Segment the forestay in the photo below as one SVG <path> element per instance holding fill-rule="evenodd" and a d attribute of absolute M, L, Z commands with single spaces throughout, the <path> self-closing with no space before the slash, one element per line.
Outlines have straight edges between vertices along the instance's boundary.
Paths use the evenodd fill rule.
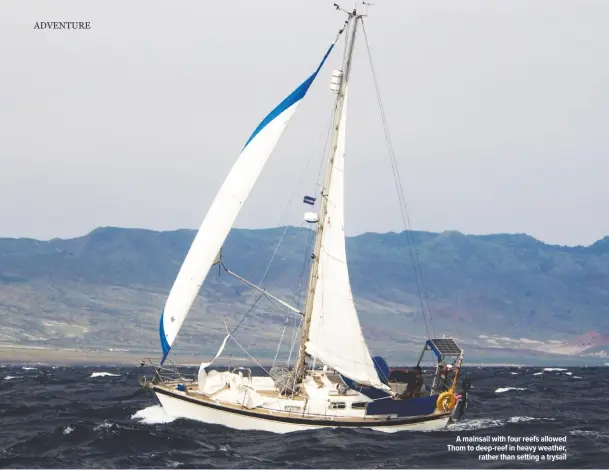
<path fill-rule="evenodd" d="M 339 125 L 337 145 L 328 190 L 327 208 L 322 235 L 319 264 L 306 352 L 343 375 L 361 384 L 383 389 L 387 388 L 379 379 L 363 335 L 353 299 L 350 285 L 346 255 L 344 224 L 344 169 L 347 92 L 345 88 L 342 116 Z"/>
<path fill-rule="evenodd" d="M 309 77 L 273 110 L 268 114 L 251 135 L 216 196 L 192 244 L 171 290 L 160 320 L 160 338 L 163 354 L 161 364 L 164 362 L 189 311 L 217 255 L 242 207 L 291 118 L 329 55 L 335 42 L 329 48 L 314 73 Z"/>

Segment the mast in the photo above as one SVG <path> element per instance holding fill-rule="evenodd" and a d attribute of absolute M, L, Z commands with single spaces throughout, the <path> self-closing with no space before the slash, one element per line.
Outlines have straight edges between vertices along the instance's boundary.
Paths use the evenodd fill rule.
<path fill-rule="evenodd" d="M 313 255 L 305 307 L 302 335 L 298 358 L 295 370 L 296 381 L 300 381 L 305 374 L 306 360 L 306 344 L 308 340 L 316 286 L 317 282 L 322 239 L 327 211 L 328 193 L 337 147 L 339 130 L 343 113 L 343 109 L 350 72 L 357 28 L 357 21 L 360 17 L 354 8 L 347 19 L 347 27 L 348 31 L 342 68 L 343 73 L 335 104 L 332 133 L 331 135 L 329 159 L 325 173 L 324 184 L 322 188 L 318 227 Z"/>

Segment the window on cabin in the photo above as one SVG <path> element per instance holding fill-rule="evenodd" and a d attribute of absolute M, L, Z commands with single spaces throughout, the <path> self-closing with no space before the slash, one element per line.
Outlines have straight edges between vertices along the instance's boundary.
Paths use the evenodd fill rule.
<path fill-rule="evenodd" d="M 330 402 L 329 405 L 329 409 L 345 409 L 346 407 L 346 406 L 345 402 Z"/>
<path fill-rule="evenodd" d="M 369 402 L 355 402 L 351 404 L 352 409 L 365 409 L 368 403 Z"/>

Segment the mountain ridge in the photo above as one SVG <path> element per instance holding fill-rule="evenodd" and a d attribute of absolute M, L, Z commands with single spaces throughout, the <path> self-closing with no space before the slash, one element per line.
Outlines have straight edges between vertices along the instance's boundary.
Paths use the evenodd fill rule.
<path fill-rule="evenodd" d="M 508 355 L 510 349 L 528 353 L 584 355 L 588 350 L 603 356 L 609 325 L 609 236 L 587 246 L 550 245 L 525 234 L 468 235 L 455 231 L 436 232 L 411 232 L 363 233 L 346 239 L 352 289 L 367 339 L 376 349 L 397 355 L 407 336 L 409 347 L 417 347 L 426 335 L 407 239 L 414 239 L 425 283 L 423 298 L 429 298 L 435 325 L 465 341 L 468 347 Z M 0 315 L 7 326 L 0 335 L 0 344 L 16 344 L 110 348 L 123 343 L 145 350 L 156 348 L 158 340 L 158 315 L 196 231 L 187 229 L 164 231 L 111 227 L 99 227 L 80 237 L 43 241 L 24 238 L 0 238 Z M 223 249 L 224 262 L 232 270 L 254 282 L 261 280 L 279 239 L 284 237 L 263 285 L 272 292 L 296 303 L 302 302 L 313 232 L 305 228 L 280 227 L 263 229 L 232 229 Z M 178 342 L 190 351 L 223 332 L 223 322 L 212 317 L 224 316 L 227 325 L 236 324 L 257 297 L 248 287 L 213 269 L 206 281 Z M 263 354 L 273 353 L 287 314 L 265 305 L 266 311 L 254 311 L 242 331 L 264 337 L 248 346 Z M 575 340 L 587 334 L 596 338 L 594 344 Z"/>

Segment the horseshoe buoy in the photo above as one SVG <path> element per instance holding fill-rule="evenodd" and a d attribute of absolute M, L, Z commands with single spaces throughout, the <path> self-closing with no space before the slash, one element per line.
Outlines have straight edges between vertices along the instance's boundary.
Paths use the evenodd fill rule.
<path fill-rule="evenodd" d="M 456 397 L 453 392 L 449 391 L 440 394 L 437 399 L 436 404 L 436 409 L 443 411 L 451 411 L 456 405 L 457 401 Z"/>

